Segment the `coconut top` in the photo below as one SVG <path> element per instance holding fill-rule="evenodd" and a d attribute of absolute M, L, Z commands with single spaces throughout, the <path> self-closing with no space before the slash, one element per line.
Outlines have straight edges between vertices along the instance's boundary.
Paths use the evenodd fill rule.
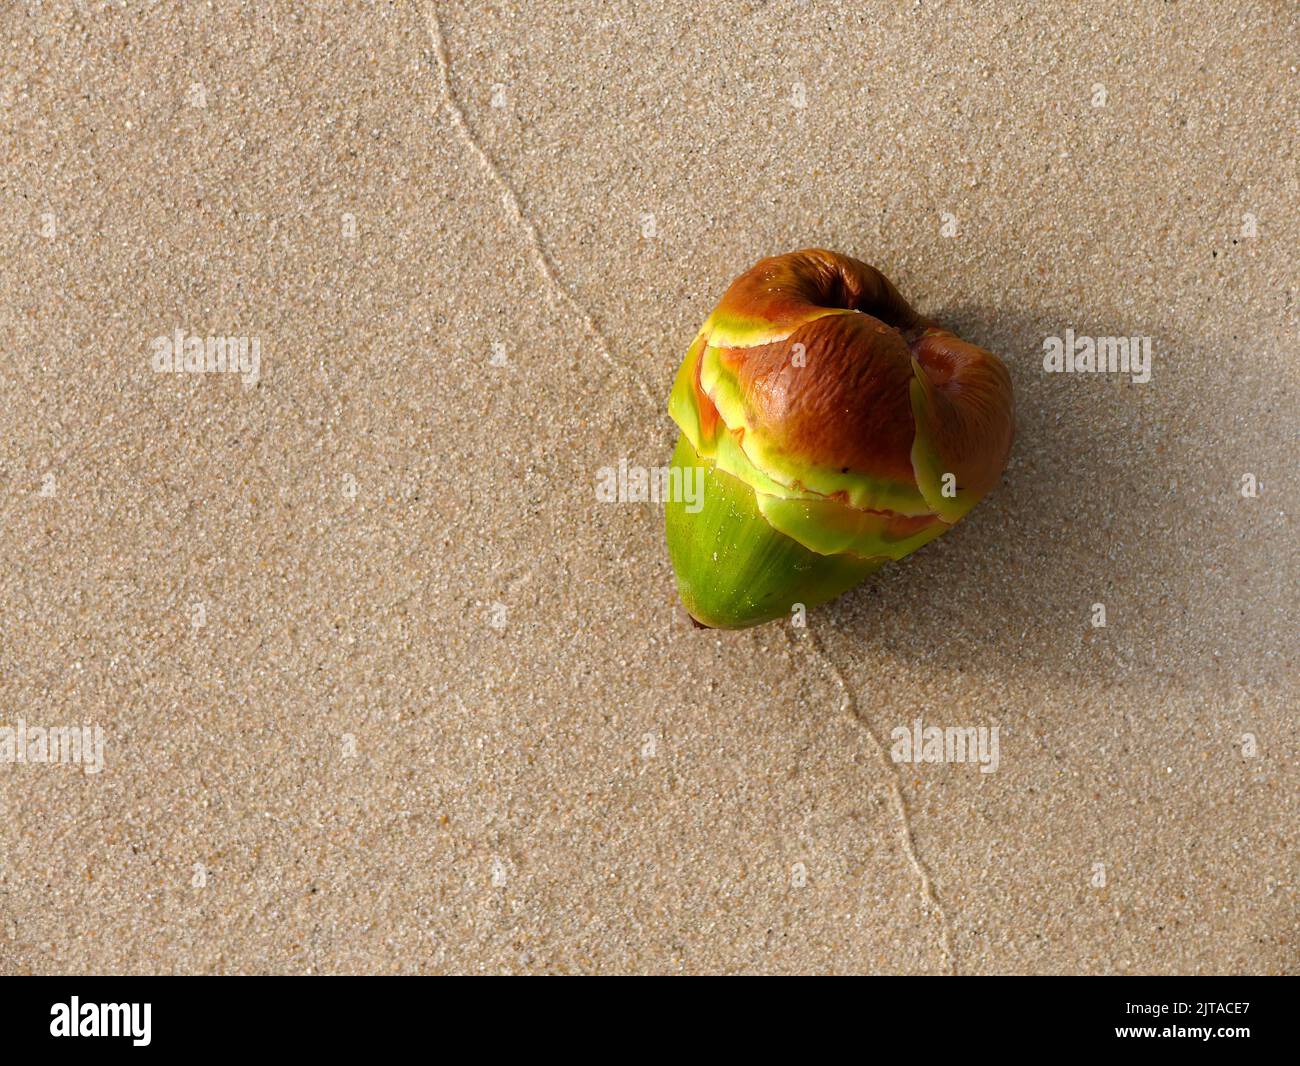
<path fill-rule="evenodd" d="M 996 483 L 1008 457 L 1013 434 L 1012 391 L 1007 369 L 995 355 L 963 341 L 917 313 L 881 272 L 856 259 L 820 248 L 764 259 L 733 282 L 692 343 L 674 385 L 668 410 L 699 453 L 751 486 L 772 523 L 812 550 L 900 558 L 960 518 Z M 953 492 L 945 495 L 945 474 Z"/>

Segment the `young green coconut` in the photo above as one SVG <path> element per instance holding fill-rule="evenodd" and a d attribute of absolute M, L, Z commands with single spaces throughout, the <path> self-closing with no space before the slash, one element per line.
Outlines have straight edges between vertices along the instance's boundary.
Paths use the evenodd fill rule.
<path fill-rule="evenodd" d="M 694 339 L 676 378 L 668 411 L 682 431 L 671 462 L 685 485 L 694 467 L 703 470 L 703 507 L 669 501 L 666 511 L 667 541 L 682 601 L 692 617 L 703 626 L 739 629 L 788 615 L 795 603 L 813 607 L 853 587 L 889 560 L 899 560 L 949 529 L 997 483 L 1008 457 L 1014 430 L 1012 387 L 1002 361 L 918 315 L 880 272 L 858 260 L 819 248 L 764 259 L 734 281 Z"/>

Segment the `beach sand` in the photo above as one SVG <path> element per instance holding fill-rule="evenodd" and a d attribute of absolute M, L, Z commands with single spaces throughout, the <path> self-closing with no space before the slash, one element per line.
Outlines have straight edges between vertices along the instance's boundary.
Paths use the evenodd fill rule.
<path fill-rule="evenodd" d="M 199 4 L 141 14 L 100 3 L 9 5 L 3 13 L 0 359 L 0 726 L 101 728 L 103 766 L 0 763 L 0 972 L 184 973 L 463 972 L 1296 973 L 1297 903 L 1297 471 L 1300 28 L 1285 4 L 858 4 L 582 3 L 563 4 Z M 657 505 L 596 502 L 601 467 L 666 464 L 676 437 L 665 400 L 685 347 L 730 280 L 765 254 L 824 245 L 876 264 L 923 311 L 1007 360 L 1017 393 L 1018 440 L 1001 486 L 950 534 L 807 618 L 733 634 L 692 629 L 677 604 Z M 1046 337 L 1151 337 L 1152 377 L 1044 372 Z M 891 733 L 922 726 L 999 728 L 999 765 L 895 763 Z M 246 337 L 254 375 L 155 372 L 157 354 L 176 334 Z"/>

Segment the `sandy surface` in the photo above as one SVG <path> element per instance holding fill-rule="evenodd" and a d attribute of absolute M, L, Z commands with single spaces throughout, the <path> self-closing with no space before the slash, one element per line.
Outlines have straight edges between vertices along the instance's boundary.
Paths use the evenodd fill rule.
<path fill-rule="evenodd" d="M 1297 886 L 1297 282 L 1300 29 L 1287 4 L 1079 4 L 1069 15 L 1013 4 L 602 4 L 238 5 L 9 4 L 0 17 L 0 280 L 0 544 L 0 725 L 101 727 L 102 768 L 0 763 L 0 970 L 7 972 L 1297 972 Z M 761 256 L 814 244 L 874 262 L 924 311 L 1007 358 L 1018 395 L 1019 437 L 1002 486 L 951 534 L 808 619 L 731 635 L 691 630 L 677 611 L 657 506 L 595 502 L 601 466 L 665 463 L 675 439 L 665 397 L 687 343 L 730 279 Z M 1043 372 L 1043 339 L 1065 333 L 1152 337 L 1152 380 Z M 892 762 L 889 733 L 920 716 L 927 725 L 1000 728 L 999 768 Z M 154 372 L 154 340 L 181 330 L 258 339 L 260 378 Z"/>

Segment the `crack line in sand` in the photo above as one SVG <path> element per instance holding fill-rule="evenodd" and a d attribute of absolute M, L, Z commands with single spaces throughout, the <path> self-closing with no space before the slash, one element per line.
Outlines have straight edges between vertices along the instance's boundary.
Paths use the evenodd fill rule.
<path fill-rule="evenodd" d="M 808 642 L 815 656 L 830 672 L 839 688 L 842 696 L 841 709 L 865 731 L 880 758 L 889 768 L 890 789 L 899 821 L 899 832 L 908 861 L 919 878 L 924 909 L 928 912 L 932 909 L 939 919 L 942 949 L 948 960 L 949 974 L 956 976 L 958 972 L 957 958 L 952 945 L 951 924 L 935 890 L 931 874 L 917 851 L 910 820 L 897 771 L 887 756 L 887 752 L 868 719 L 859 710 L 841 671 L 808 629 Z"/>
<path fill-rule="evenodd" d="M 524 231 L 536 269 L 550 289 L 565 303 L 595 341 L 602 359 L 615 371 L 631 379 L 648 402 L 657 409 L 658 404 L 638 374 L 612 357 L 608 341 L 591 316 L 560 281 L 554 264 L 541 242 L 536 226 L 524 214 L 519 197 L 498 166 L 490 157 L 471 131 L 463 110 L 457 101 L 452 87 L 450 61 L 441 27 L 432 3 L 424 3 L 422 7 L 434 54 L 442 103 L 462 139 L 500 192 L 500 201 L 513 222 Z"/>

